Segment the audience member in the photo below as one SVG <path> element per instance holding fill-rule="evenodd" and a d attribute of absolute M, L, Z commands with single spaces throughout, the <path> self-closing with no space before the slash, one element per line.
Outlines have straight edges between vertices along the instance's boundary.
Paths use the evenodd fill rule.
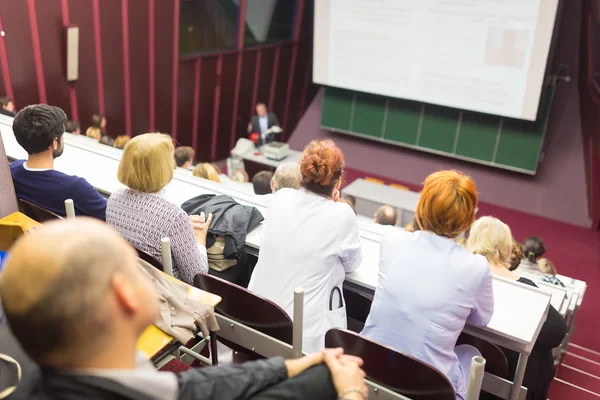
<path fill-rule="evenodd" d="M 341 349 L 330 350 L 293 360 L 284 360 L 280 357 L 237 365 L 208 367 L 190 370 L 176 374 L 158 371 L 153 368 L 137 368 L 136 344 L 140 335 L 158 317 L 159 301 L 152 285 L 136 264 L 136 252 L 106 225 L 82 218 L 51 223 L 22 238 L 14 245 L 0 281 L 0 291 L 7 318 L 15 336 L 25 351 L 40 367 L 24 378 L 10 398 L 17 400 L 70 399 L 166 399 L 179 400 L 273 398 L 292 397 L 302 399 L 337 399 L 337 393 L 347 393 L 343 397 L 349 399 L 365 399 L 361 393 L 367 393 L 361 359 L 344 355 Z"/>
<path fill-rule="evenodd" d="M 69 120 L 65 122 L 65 131 L 74 135 L 80 135 L 81 133 L 81 128 L 79 122 Z"/>
<path fill-rule="evenodd" d="M 346 204 L 340 204 L 340 192 L 345 164 L 342 152 L 331 140 L 311 141 L 304 151 L 300 162 L 301 182 L 302 189 L 298 190 L 287 188 L 277 191 L 270 200 L 269 217 L 265 223 L 259 259 L 250 281 L 249 289 L 275 302 L 293 318 L 293 294 L 295 288 L 302 287 L 305 293 L 303 347 L 308 352 L 324 348 L 324 335 L 331 327 L 346 328 L 346 312 L 342 289 L 345 274 L 353 271 L 359 266 L 361 259 L 361 246 L 356 217 Z"/>
<path fill-rule="evenodd" d="M 266 131 L 274 126 L 279 126 L 280 124 L 278 119 L 276 115 L 272 112 L 268 112 L 266 104 L 262 103 L 258 103 L 255 108 L 256 112 L 256 115 L 252 116 L 247 128 L 247 132 L 250 133 L 255 132 L 263 135 Z"/>
<path fill-rule="evenodd" d="M 107 135 L 105 135 L 100 138 L 99 143 L 105 145 L 112 147 L 114 146 L 115 140 L 111 137 Z"/>
<path fill-rule="evenodd" d="M 129 188 L 116 190 L 108 200 L 106 221 L 130 243 L 136 248 L 161 260 L 161 239 L 166 237 L 170 238 L 173 261 L 173 273 L 175 277 L 191 285 L 194 277 L 198 272 L 206 273 L 208 269 L 206 249 L 206 237 L 212 216 L 205 221 L 204 216 L 188 216 L 179 206 L 171 203 L 168 199 L 165 187 L 172 180 L 174 172 L 174 148 L 170 136 L 157 133 L 150 133 L 137 136 L 131 140 L 125 148 L 118 169 L 118 180 Z"/>
<path fill-rule="evenodd" d="M 193 148 L 189 146 L 180 146 L 175 149 L 174 156 L 177 167 L 188 169 L 193 163 L 195 155 L 195 152 Z"/>
<path fill-rule="evenodd" d="M 527 237 L 523 244 L 523 249 L 524 257 L 516 271 L 529 274 L 541 276 L 545 274 L 540 268 L 537 262 L 546 252 L 546 248 L 544 243 L 539 237 Z"/>
<path fill-rule="evenodd" d="M 13 162 L 10 167 L 15 190 L 18 198 L 25 200 L 60 215 L 65 216 L 65 209 L 64 200 L 73 199 L 76 214 L 90 216 L 103 220 L 105 219 L 106 201 L 85 179 L 70 175 L 54 170 L 54 159 L 60 156 L 64 149 L 64 124 L 67 117 L 61 108 L 40 104 L 26 107 L 17 114 L 13 122 L 13 130 L 17 141 L 28 153 L 28 161 L 22 160 Z"/>
<path fill-rule="evenodd" d="M 126 145 L 131 139 L 132 138 L 128 135 L 120 135 L 115 138 L 114 145 L 115 148 L 124 149 Z"/>
<path fill-rule="evenodd" d="M 279 165 L 274 173 L 270 184 L 272 192 L 275 193 L 279 190 L 285 188 L 300 189 L 300 178 L 299 174 L 298 163 L 290 162 Z"/>
<path fill-rule="evenodd" d="M 211 165 L 215 171 L 216 171 L 219 176 L 223 175 L 222 174 L 222 171 L 220 166 L 216 163 L 211 163 Z"/>
<path fill-rule="evenodd" d="M 273 177 L 273 173 L 269 171 L 261 171 L 254 175 L 252 182 L 255 195 L 263 195 L 272 194 L 271 183 Z"/>
<path fill-rule="evenodd" d="M 102 132 L 99 128 L 93 127 L 89 127 L 86 131 L 86 136 L 94 139 L 97 141 L 99 141 L 100 140 L 102 136 Z"/>
<path fill-rule="evenodd" d="M 358 215 L 356 210 L 355 207 L 355 201 L 352 200 L 352 198 L 344 197 L 343 196 L 340 200 L 340 202 L 342 202 L 348 204 L 356 216 L 357 215 Z M 350 195 L 349 197 L 351 197 Z"/>
<path fill-rule="evenodd" d="M 194 168 L 193 173 L 194 176 L 209 180 L 218 183 L 220 183 L 219 175 L 214 169 L 210 163 L 200 163 Z"/>
<path fill-rule="evenodd" d="M 0 114 L 13 117 L 15 116 L 15 107 L 14 103 L 12 99 L 8 97 L 0 97 Z"/>
<path fill-rule="evenodd" d="M 565 321 L 557 311 L 550 305 L 547 318 L 541 330 L 528 361 L 523 383 L 528 389 L 527 400 L 546 400 L 548 393 L 548 388 L 554 376 L 554 366 L 552 348 L 560 345 L 566 333 Z M 511 256 L 513 245 L 513 238 L 509 227 L 496 218 L 490 217 L 482 217 L 475 222 L 471 229 L 467 244 L 468 250 L 474 254 L 479 254 L 485 257 L 493 274 L 531 286 L 536 286 L 531 280 L 524 278 L 509 270 Z M 503 348 L 509 362 L 510 375 L 514 376 L 519 354 Z"/>
<path fill-rule="evenodd" d="M 374 222 L 381 225 L 389 225 L 394 226 L 397 224 L 397 220 L 398 216 L 396 210 L 392 207 L 388 205 L 385 205 L 380 207 L 377 211 L 375 215 Z"/>
<path fill-rule="evenodd" d="M 421 230 L 410 234 L 400 230 L 390 230 L 382 237 L 379 270 L 379 279 L 371 309 L 362 334 L 383 344 L 428 363 L 448 377 L 460 399 L 465 397 L 472 357 L 480 354 L 474 347 L 466 345 L 454 346 L 466 322 L 476 326 L 485 326 L 493 315 L 493 301 L 492 278 L 486 259 L 479 255 L 473 255 L 452 240 L 468 229 L 473 222 L 478 202 L 478 194 L 474 183 L 470 177 L 455 171 L 441 171 L 429 175 L 425 181 L 416 210 L 416 221 Z"/>
<path fill-rule="evenodd" d="M 549 260 L 545 258 L 538 259 L 538 264 L 540 268 L 545 275 L 543 277 L 543 281 L 558 286 L 565 287 L 564 283 L 556 277 L 557 272 L 555 267 L 553 263 Z"/>
<path fill-rule="evenodd" d="M 231 179 L 232 180 L 240 183 L 244 183 L 249 181 L 249 177 L 246 171 L 242 170 L 239 170 L 232 174 Z"/>
<path fill-rule="evenodd" d="M 97 113 L 92 116 L 92 118 L 91 127 L 95 128 L 100 129 L 101 133 L 101 135 L 105 135 L 106 133 L 106 129 L 107 121 L 104 115 Z"/>
<path fill-rule="evenodd" d="M 524 256 L 523 252 L 523 248 L 522 245 L 513 238 L 512 241 L 511 257 L 510 262 L 509 271 L 513 271 L 518 268 Z"/>

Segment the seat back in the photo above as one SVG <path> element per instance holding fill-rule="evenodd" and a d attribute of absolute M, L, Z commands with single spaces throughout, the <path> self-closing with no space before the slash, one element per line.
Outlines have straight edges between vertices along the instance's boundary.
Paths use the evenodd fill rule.
<path fill-rule="evenodd" d="M 456 400 L 456 394 L 450 382 L 441 372 L 419 360 L 377 343 L 350 331 L 338 329 L 330 329 L 325 336 L 325 346 L 329 348 L 342 347 L 345 354 L 361 357 L 364 361 L 363 369 L 367 375 L 368 379 L 393 391 L 414 400 Z"/>
<path fill-rule="evenodd" d="M 477 338 L 468 334 L 463 332 L 459 337 L 456 344 L 458 345 L 467 344 L 472 346 L 478 349 L 484 359 L 486 360 L 485 371 L 501 378 L 508 378 L 508 364 L 506 355 L 499 347 L 483 339 Z"/>
<path fill-rule="evenodd" d="M 137 248 L 136 249 L 139 258 L 153 266 L 155 268 L 159 270 L 164 272 L 163 269 L 163 265 L 161 261 L 157 259 L 153 256 Z"/>
<path fill-rule="evenodd" d="M 372 301 L 370 298 L 362 294 L 344 287 L 343 293 L 346 304 L 347 319 L 348 329 L 354 332 L 360 333 L 364 327 L 367 318 L 370 312 Z"/>
<path fill-rule="evenodd" d="M 293 334 L 293 324 L 290 318 L 285 311 L 276 304 L 249 291 L 239 286 L 213 276 L 204 274 L 197 274 L 194 279 L 194 286 L 213 294 L 220 296 L 223 300 L 215 307 L 215 311 L 222 315 L 267 335 L 291 345 Z"/>
<path fill-rule="evenodd" d="M 62 219 L 63 217 L 51 211 L 22 199 L 18 199 L 18 203 L 20 211 L 24 214 L 38 222 L 42 223 L 51 220 Z"/>
<path fill-rule="evenodd" d="M 19 211 L 18 205 L 9 165 L 7 159 L 2 139 L 0 138 L 0 193 L 3 193 L 0 197 L 0 219 L 15 212 Z"/>

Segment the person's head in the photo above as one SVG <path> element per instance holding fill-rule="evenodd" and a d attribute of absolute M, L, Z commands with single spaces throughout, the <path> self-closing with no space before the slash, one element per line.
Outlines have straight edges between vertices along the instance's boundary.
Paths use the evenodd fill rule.
<path fill-rule="evenodd" d="M 281 189 L 286 188 L 298 189 L 300 186 L 300 179 L 298 165 L 299 164 L 292 162 L 279 165 L 272 177 L 270 184 L 271 190 L 274 193 Z"/>
<path fill-rule="evenodd" d="M 193 148 L 189 146 L 178 146 L 175 150 L 174 154 L 175 160 L 177 167 L 180 167 L 186 169 L 192 165 L 195 156 L 195 152 Z"/>
<path fill-rule="evenodd" d="M 91 126 L 93 127 L 89 127 L 86 131 L 86 136 L 94 139 L 98 141 L 100 140 L 102 136 L 102 132 L 100 128 L 95 127 Z"/>
<path fill-rule="evenodd" d="M 232 180 L 241 183 L 245 183 L 249 181 L 249 177 L 246 171 L 242 170 L 239 170 L 232 174 L 231 179 Z"/>
<path fill-rule="evenodd" d="M 15 111 L 15 107 L 14 103 L 12 99 L 8 97 L 0 97 L 0 105 L 2 108 L 3 109 L 9 112 L 14 113 Z"/>
<path fill-rule="evenodd" d="M 416 218 L 413 218 L 413 221 L 409 223 L 404 227 L 405 231 L 412 233 L 420 230 L 420 228 L 416 220 Z"/>
<path fill-rule="evenodd" d="M 433 173 L 426 178 L 417 206 L 415 217 L 417 224 L 421 230 L 428 231 L 443 237 L 454 238 L 469 229 L 475 218 L 475 212 L 478 202 L 478 194 L 473 180 L 468 176 L 456 171 L 451 170 Z"/>
<path fill-rule="evenodd" d="M 102 355 L 107 349 L 131 347 L 131 354 L 135 352 L 135 342 L 144 329 L 156 319 L 158 312 L 158 301 L 152 286 L 136 265 L 136 252 L 127 242 L 105 224 L 89 218 L 80 217 L 49 223 L 21 237 L 12 248 L 4 266 L 0 283 L 0 293 L 4 312 L 14 334 L 27 354 L 42 367 L 74 368 L 81 367 L 82 361 Z"/>
<path fill-rule="evenodd" d="M 64 149 L 64 136 L 65 128 L 64 124 L 67 119 L 66 115 L 62 109 L 44 104 L 31 105 L 20 110 L 15 117 L 13 123 L 13 131 L 17 141 L 27 152 L 30 156 L 47 152 L 51 153 L 54 158 L 60 157 Z"/>
<path fill-rule="evenodd" d="M 259 117 L 263 117 L 266 116 L 267 112 L 267 108 L 266 104 L 262 103 L 258 103 L 255 108 L 256 110 L 256 112 Z"/>
<path fill-rule="evenodd" d="M 550 275 L 555 276 L 557 273 L 555 266 L 551 261 L 546 258 L 542 258 L 538 260 L 538 264 L 542 272 L 543 272 Z"/>
<path fill-rule="evenodd" d="M 172 142 L 172 138 L 168 135 L 159 133 L 146 133 L 148 134 L 139 135 L 130 140 L 124 149 L 122 157 L 119 164 L 117 177 L 120 182 L 130 188 L 136 191 L 146 193 L 155 193 L 160 191 L 172 180 L 175 168 L 174 157 L 174 147 Z"/>
<path fill-rule="evenodd" d="M 100 138 L 99 143 L 113 147 L 114 145 L 115 140 L 111 137 L 107 135 L 105 135 Z"/>
<path fill-rule="evenodd" d="M 80 135 L 81 134 L 81 130 L 80 123 L 75 121 L 73 121 L 69 120 L 65 122 L 65 131 L 72 134 L 76 135 Z"/>
<path fill-rule="evenodd" d="M 341 150 L 335 144 L 332 140 L 313 140 L 305 148 L 301 159 L 299 163 L 299 167 L 301 175 L 301 186 L 307 190 L 314 193 L 330 197 L 332 196 L 335 190 L 339 190 L 342 183 L 343 174 L 345 166 L 344 156 Z"/>
<path fill-rule="evenodd" d="M 382 225 L 389 225 L 394 226 L 396 225 L 398 216 L 396 210 L 392 207 L 388 205 L 385 205 L 380 207 L 377 211 L 375 215 L 375 223 Z"/>
<path fill-rule="evenodd" d="M 540 238 L 536 237 L 527 237 L 523 243 L 523 249 L 524 257 L 533 263 L 536 263 L 538 259 L 542 257 L 546 251 L 546 248 L 544 243 Z"/>
<path fill-rule="evenodd" d="M 522 245 L 513 238 L 512 241 L 512 247 L 509 270 L 513 271 L 517 269 L 519 266 L 523 257 L 524 257 Z"/>
<path fill-rule="evenodd" d="M 217 173 L 217 174 L 221 175 L 222 173 L 221 167 L 217 164 L 215 163 L 211 163 L 211 165 L 213 168 Z"/>
<path fill-rule="evenodd" d="M 471 227 L 466 246 L 471 253 L 483 255 L 491 265 L 509 267 L 513 243 L 512 234 L 509 227 L 497 218 L 486 216 L 476 220 Z"/>
<path fill-rule="evenodd" d="M 272 193 L 271 186 L 271 181 L 273 177 L 273 173 L 269 171 L 261 171 L 254 175 L 252 181 L 254 193 L 258 195 L 264 195 Z"/>
<path fill-rule="evenodd" d="M 200 163 L 195 167 L 193 171 L 193 175 L 201 178 L 209 180 L 215 182 L 220 183 L 219 174 L 215 170 L 213 166 L 209 163 Z"/>
<path fill-rule="evenodd" d="M 126 145 L 131 139 L 131 137 L 127 135 L 120 135 L 115 138 L 114 145 L 115 148 L 124 149 L 124 148 Z"/>
<path fill-rule="evenodd" d="M 101 114 L 97 113 L 95 114 L 94 115 L 93 113 L 91 126 L 97 128 L 103 131 L 106 127 L 106 123 L 107 123 L 105 116 Z"/>

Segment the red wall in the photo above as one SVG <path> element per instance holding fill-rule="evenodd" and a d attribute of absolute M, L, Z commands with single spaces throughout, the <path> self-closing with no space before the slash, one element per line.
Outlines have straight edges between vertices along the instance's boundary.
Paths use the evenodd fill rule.
<path fill-rule="evenodd" d="M 94 112 L 105 112 L 108 122 L 107 131 L 112 136 L 126 133 L 134 135 L 153 130 L 171 133 L 181 145 L 194 145 L 201 161 L 225 158 L 236 139 L 243 135 L 255 101 L 265 101 L 279 117 L 286 131 L 292 132 L 315 90 L 310 84 L 311 34 L 312 0 L 298 2 L 303 5 L 301 27 L 295 40 L 274 45 L 209 54 L 180 60 L 177 54 L 179 22 L 179 0 L 19 0 L 0 2 L 0 24 L 6 35 L 0 38 L 0 93 L 13 97 L 18 108 L 43 101 L 63 108 L 70 118 L 79 120 L 85 131 Z M 65 78 L 65 27 L 71 24 L 80 26 L 79 81 L 70 85 Z"/>

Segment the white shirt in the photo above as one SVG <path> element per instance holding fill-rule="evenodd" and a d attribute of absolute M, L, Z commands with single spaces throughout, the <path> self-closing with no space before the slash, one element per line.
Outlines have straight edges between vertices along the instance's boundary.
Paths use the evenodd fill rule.
<path fill-rule="evenodd" d="M 332 310 L 330 310 L 330 298 L 334 287 L 339 288 L 341 294 L 345 274 L 354 271 L 361 263 L 361 247 L 356 217 L 348 204 L 338 203 L 307 191 L 285 188 L 272 195 L 260 248 L 260 256 L 248 288 L 252 291 L 278 304 L 293 319 L 293 290 L 299 287 L 304 289 L 304 317 L 303 350 L 310 353 L 324 348 L 324 335 L 332 327 L 346 328 L 346 316 L 345 303 L 336 290 L 332 300 Z"/>
<path fill-rule="evenodd" d="M 268 128 L 268 116 L 266 115 L 263 117 L 258 116 L 261 134 L 265 132 Z"/>

